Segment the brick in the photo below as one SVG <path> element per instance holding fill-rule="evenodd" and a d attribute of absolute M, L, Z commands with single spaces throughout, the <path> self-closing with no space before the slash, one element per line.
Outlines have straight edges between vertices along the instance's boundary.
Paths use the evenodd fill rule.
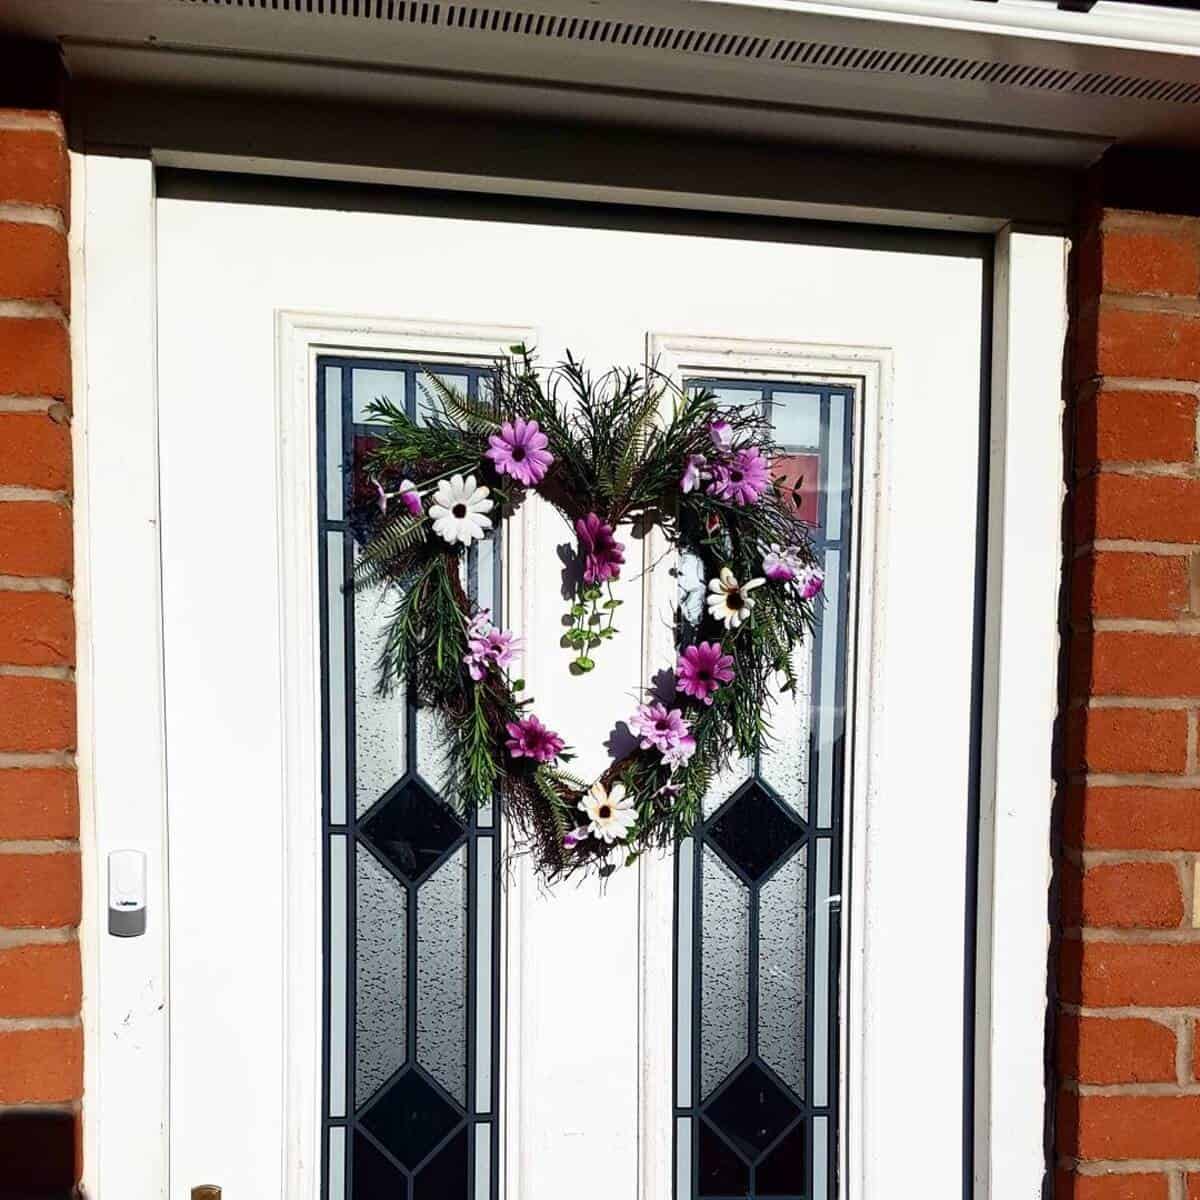
<path fill-rule="evenodd" d="M 1200 636 L 1184 634 L 1162 634 L 1102 631 L 1072 640 L 1071 669 L 1073 695 L 1088 694 L 1121 697 L 1200 697 Z"/>
<path fill-rule="evenodd" d="M 1200 1006 L 1200 942 L 1136 944 L 1091 940 L 1065 939 L 1061 944 L 1059 960 L 1059 983 L 1061 998 L 1066 1002 L 1101 1008 L 1127 1006 L 1153 1007 Z"/>
<path fill-rule="evenodd" d="M 1186 1178 L 1187 1200 L 1200 1200 L 1200 1174 L 1189 1174 Z"/>
<path fill-rule="evenodd" d="M 1102 287 L 1106 292 L 1132 294 L 1175 296 L 1195 296 L 1200 290 L 1200 259 L 1196 237 L 1190 226 L 1170 231 L 1105 230 L 1102 236 Z"/>
<path fill-rule="evenodd" d="M 1161 476 L 1147 477 L 1103 473 L 1079 480 L 1073 496 L 1073 521 L 1076 544 L 1084 544 L 1095 539 L 1118 539 L 1200 544 L 1200 479 Z"/>
<path fill-rule="evenodd" d="M 0 927 L 22 928 L 26 927 L 49 928 L 78 925 L 80 919 L 81 885 L 79 853 L 72 851 L 42 854 L 0 853 Z"/>
<path fill-rule="evenodd" d="M 0 1031 L 0 1103 L 62 1103 L 80 1098 L 82 1085 L 82 1033 L 78 1027 Z"/>
<path fill-rule="evenodd" d="M 1174 392 L 1125 391 L 1102 388 L 1080 402 L 1076 422 L 1076 467 L 1085 470 L 1105 462 L 1129 463 L 1150 462 L 1189 463 L 1195 459 L 1197 399 L 1193 394 Z"/>
<path fill-rule="evenodd" d="M 1056 1174 L 1054 1200 L 1169 1200 L 1169 1181 L 1167 1176 L 1159 1173 L 1119 1173 L 1096 1175 L 1081 1175 L 1059 1170 Z"/>
<path fill-rule="evenodd" d="M 75 1016 L 79 1011 L 81 1000 L 81 977 L 79 947 L 77 942 L 25 945 L 0 949 L 0 1018 Z"/>
<path fill-rule="evenodd" d="M 51 317 L 24 318 L 0 317 L 0 394 L 48 396 L 69 400 L 71 393 L 69 346 L 66 325 Z"/>
<path fill-rule="evenodd" d="M 1179 710 L 1152 710 L 1117 708 L 1072 709 L 1067 722 L 1067 756 L 1071 769 L 1102 773 L 1132 774 L 1143 773 L 1181 774 L 1187 769 L 1187 713 Z"/>
<path fill-rule="evenodd" d="M 1104 618 L 1173 619 L 1187 611 L 1189 600 L 1189 563 L 1185 555 L 1162 555 L 1098 551 L 1085 556 L 1074 563 L 1071 575 L 1072 617 L 1081 621 L 1091 616 Z"/>
<path fill-rule="evenodd" d="M 76 740 L 75 689 L 72 681 L 31 676 L 0 676 L 0 750 L 15 752 L 64 751 L 74 749 Z"/>
<path fill-rule="evenodd" d="M 70 665 L 74 664 L 74 618 L 71 600 L 60 593 L 0 591 L 0 663 L 25 666 Z"/>
<path fill-rule="evenodd" d="M 1200 1158 L 1200 1095 L 1161 1096 L 1084 1094 L 1077 1097 L 1078 1127 L 1076 1154 L 1084 1160 Z"/>
<path fill-rule="evenodd" d="M 1104 1084 L 1158 1082 L 1174 1082 L 1176 1078 L 1176 1037 L 1173 1029 L 1158 1022 L 1142 1019 L 1121 1019 L 1060 1014 L 1056 1043 L 1057 1065 L 1060 1077 L 1085 1083 Z"/>
<path fill-rule="evenodd" d="M 73 555 L 71 513 L 64 505 L 47 501 L 0 501 L 0 574 L 24 577 L 47 577 L 71 579 Z"/>
<path fill-rule="evenodd" d="M 1087 869 L 1082 876 L 1080 912 L 1082 926 L 1102 928 L 1176 928 L 1183 922 L 1184 904 L 1179 875 L 1175 865 L 1170 863 L 1125 862 L 1100 864 Z"/>
<path fill-rule="evenodd" d="M 1074 784 L 1068 791 L 1065 802 L 1063 835 L 1067 844 L 1081 849 L 1188 851 L 1200 850 L 1200 790 L 1188 789 L 1137 787 L 1097 788 Z"/>
<path fill-rule="evenodd" d="M 72 479 L 71 429 L 66 422 L 54 420 L 48 413 L 0 413 L 0 485 L 40 488 L 57 491 L 69 491 Z"/>
<path fill-rule="evenodd" d="M 0 222 L 0 299 L 17 299 L 55 302 L 66 309 L 69 303 L 69 276 L 66 238 L 61 232 L 47 225 L 31 223 Z"/>
<path fill-rule="evenodd" d="M 12 768 L 0 770 L 0 840 L 70 839 L 78 837 L 79 827 L 76 776 L 74 769 L 64 768 Z"/>
<path fill-rule="evenodd" d="M 1200 317 L 1190 314 L 1129 309 L 1102 301 L 1098 315 L 1096 341 L 1096 369 L 1102 375 L 1154 379 L 1200 380 Z"/>
<path fill-rule="evenodd" d="M 68 207 L 68 162 L 64 138 L 60 132 L 48 130 L 0 129 L 0 202 L 21 203 L 55 208 L 65 213 Z"/>

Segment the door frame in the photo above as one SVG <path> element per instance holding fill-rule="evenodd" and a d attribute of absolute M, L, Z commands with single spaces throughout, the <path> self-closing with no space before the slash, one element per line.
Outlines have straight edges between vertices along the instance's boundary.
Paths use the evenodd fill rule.
<path fill-rule="evenodd" d="M 70 245 L 74 295 L 73 350 L 80 776 L 85 915 L 81 934 L 85 984 L 84 1188 L 98 1200 L 147 1200 L 166 1196 L 169 1071 L 167 964 L 166 796 L 157 453 L 155 179 L 153 157 L 74 152 Z M 990 435 L 985 588 L 977 864 L 975 1018 L 974 1104 L 963 1135 L 974 1138 L 975 1196 L 1038 1197 L 1044 1173 L 1046 968 L 1050 931 L 1045 910 L 1051 872 L 1052 741 L 1058 705 L 1059 599 L 1063 568 L 1063 353 L 1066 328 L 1067 238 L 1006 226 L 995 233 L 992 312 Z M 148 857 L 148 929 L 143 937 L 121 942 L 106 935 L 104 883 L 106 853 L 126 845 L 141 848 Z M 858 1200 L 851 1171 L 843 1175 L 850 1200 Z M 303 1166 L 305 1147 L 294 1147 L 289 1157 Z M 856 209 L 848 203 L 843 219 L 854 222 Z M 665 1200 L 646 1189 L 643 1200 Z"/>

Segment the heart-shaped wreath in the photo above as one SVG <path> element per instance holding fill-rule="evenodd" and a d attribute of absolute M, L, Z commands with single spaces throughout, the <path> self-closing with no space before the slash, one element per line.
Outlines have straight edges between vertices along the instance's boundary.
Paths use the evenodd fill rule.
<path fill-rule="evenodd" d="M 682 389 L 658 373 L 615 369 L 595 379 L 572 357 L 548 372 L 539 371 L 531 352 L 519 345 L 495 366 L 483 399 L 469 399 L 431 374 L 423 379 L 427 410 L 417 422 L 385 398 L 372 403 L 370 419 L 380 432 L 361 449 L 355 472 L 356 586 L 393 588 L 395 597 L 379 665 L 381 691 L 407 686 L 416 703 L 438 710 L 446 726 L 450 797 L 465 810 L 496 798 L 532 845 L 543 873 L 551 877 L 592 865 L 606 872 L 690 831 L 712 779 L 734 755 L 755 755 L 770 739 L 769 715 L 775 691 L 795 687 L 792 652 L 811 628 L 823 579 L 792 488 L 770 476 L 776 450 L 766 414 L 750 407 L 721 407 L 709 389 Z M 707 580 L 707 603 L 676 615 L 677 660 L 667 685 L 649 690 L 627 722 L 635 746 L 589 785 L 562 766 L 572 758 L 562 738 L 539 720 L 511 668 L 518 641 L 470 603 L 461 581 L 464 550 L 512 513 L 528 490 L 535 490 L 563 514 L 578 540 L 578 560 L 563 644 L 573 651 L 572 673 L 587 674 L 608 637 L 619 605 L 610 586 L 627 564 L 615 531 L 624 523 L 656 528 Z"/>

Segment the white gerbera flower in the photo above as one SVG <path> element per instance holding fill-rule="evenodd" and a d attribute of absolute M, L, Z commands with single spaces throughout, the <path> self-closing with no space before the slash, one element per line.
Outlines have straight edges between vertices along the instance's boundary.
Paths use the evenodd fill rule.
<path fill-rule="evenodd" d="M 748 593 L 766 582 L 760 576 L 741 585 L 728 567 L 723 567 L 718 577 L 709 581 L 707 604 L 710 615 L 728 628 L 737 628 L 750 614 L 756 602 Z"/>
<path fill-rule="evenodd" d="M 486 486 L 477 486 L 475 476 L 455 475 L 439 482 L 429 512 L 435 532 L 451 545 L 457 542 L 467 545 L 484 537 L 492 522 L 487 514 L 494 506 Z"/>
<path fill-rule="evenodd" d="M 598 780 L 578 803 L 578 808 L 587 814 L 589 821 L 588 829 L 590 833 L 608 843 L 625 840 L 637 818 L 632 799 L 627 796 L 625 786 L 618 781 L 608 790 Z"/>

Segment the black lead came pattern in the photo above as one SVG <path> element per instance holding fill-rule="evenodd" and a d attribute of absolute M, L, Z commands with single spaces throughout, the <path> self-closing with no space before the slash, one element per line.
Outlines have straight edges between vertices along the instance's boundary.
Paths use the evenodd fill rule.
<path fill-rule="evenodd" d="M 318 465 L 324 702 L 323 733 L 325 861 L 325 997 L 323 1194 L 326 1200 L 497 1200 L 499 1181 L 499 856 L 492 814 L 458 814 L 439 796 L 428 760 L 436 755 L 411 703 L 403 705 L 405 764 L 362 804 L 357 780 L 367 772 L 356 709 L 356 638 L 369 635 L 357 627 L 355 600 L 332 592 L 351 567 L 346 495 L 328 475 L 352 460 L 355 439 L 370 435 L 369 427 L 356 422 L 355 388 L 391 382 L 412 414 L 417 410 L 419 362 L 323 357 L 318 361 Z M 827 822 L 816 821 L 814 781 L 823 755 L 841 747 L 847 579 L 842 577 L 835 612 L 825 612 L 814 645 L 805 819 L 772 788 L 759 762 L 753 775 L 710 811 L 696 830 L 692 893 L 677 900 L 694 908 L 690 944 L 676 944 L 676 959 L 693 963 L 691 1085 L 676 1109 L 676 1137 L 687 1125 L 675 1200 L 764 1197 L 826 1200 L 836 1193 L 837 912 L 828 905 L 818 914 L 815 851 L 824 846 L 827 892 L 837 892 L 841 847 L 841 779 L 837 769 Z M 746 894 L 746 1052 L 718 1081 L 705 1088 L 702 1073 L 705 846 Z M 762 900 L 779 874 L 795 865 L 802 880 L 803 1026 L 803 1086 L 793 1087 L 781 1075 L 780 1049 L 760 1046 Z M 818 439 L 801 437 L 794 449 L 820 454 L 819 534 L 828 527 L 829 504 L 839 507 L 839 537 L 821 540 L 824 550 L 841 550 L 849 524 L 851 390 L 827 385 L 739 384 L 782 424 L 779 440 L 786 445 L 796 406 L 819 404 Z M 404 980 L 404 1026 L 391 1031 L 396 1067 L 364 1090 L 356 1073 L 372 1067 L 355 1038 L 380 1032 L 368 1024 L 381 1018 L 376 996 L 357 995 L 377 904 L 374 888 L 384 887 L 404 920 L 389 948 L 395 977 Z M 821 693 L 822 639 L 836 636 L 837 731 L 834 746 L 820 747 L 816 709 Z M 494 541 L 468 556 L 470 593 L 501 615 L 499 544 Z M 452 899 L 461 895 L 463 936 L 434 941 L 420 923 L 424 903 L 445 903 L 431 891 L 450 878 Z M 841 491 L 829 492 L 830 409 L 843 413 Z M 814 1096 L 814 1008 L 824 996 L 823 1097 Z M 476 395 L 487 371 L 467 365 L 438 367 Z M 813 947 L 818 919 L 827 920 L 824 984 L 816 988 Z M 432 995 L 421 991 L 422 977 L 440 994 L 433 998 L 455 1018 L 426 1021 Z M 445 1062 L 457 1055 L 465 1067 L 461 1081 L 447 1077 Z M 465 854 L 461 888 L 446 872 L 454 869 Z M 438 1044 L 454 1026 L 463 1044 Z M 489 1020 L 476 1019 L 485 992 Z M 343 563 L 330 562 L 331 546 L 340 547 Z M 730 387 L 730 381 L 703 380 L 707 386 Z M 330 894 L 337 879 L 345 894 Z"/>

